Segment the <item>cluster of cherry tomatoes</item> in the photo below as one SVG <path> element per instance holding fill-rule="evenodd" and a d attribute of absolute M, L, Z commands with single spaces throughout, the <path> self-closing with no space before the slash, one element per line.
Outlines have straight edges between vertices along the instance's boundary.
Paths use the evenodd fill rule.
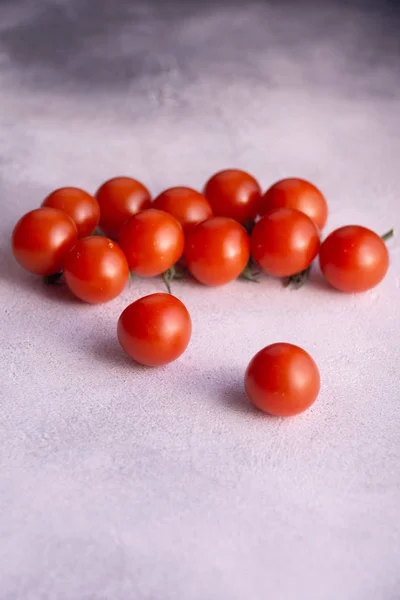
<path fill-rule="evenodd" d="M 118 177 L 105 182 L 93 196 L 79 188 L 69 187 L 54 190 L 43 202 L 42 207 L 25 214 L 13 229 L 12 244 L 14 256 L 22 267 L 53 282 L 62 277 L 70 291 L 81 300 L 93 304 L 107 302 L 118 296 L 126 286 L 130 273 L 144 277 L 163 276 L 168 288 L 173 277 L 186 271 L 201 284 L 212 286 L 224 285 L 240 276 L 254 277 L 253 266 L 270 276 L 282 278 L 297 285 L 302 283 L 318 254 L 322 274 L 330 285 L 344 292 L 361 292 L 376 286 L 387 273 L 389 258 L 385 240 L 371 230 L 355 225 L 343 227 L 333 232 L 321 244 L 320 233 L 327 221 L 328 209 L 324 195 L 310 182 L 295 177 L 278 181 L 263 194 L 257 180 L 246 172 L 231 168 L 213 175 L 206 184 L 203 193 L 184 187 L 169 188 L 153 200 L 147 188 L 139 181 L 126 177 Z M 302 412 L 314 402 L 319 392 L 320 378 L 317 366 L 309 354 L 297 346 L 280 342 L 264 348 L 251 360 L 245 375 L 245 387 L 248 398 L 261 410 L 275 415 L 286 416 Z M 136 300 L 124 310 L 118 321 L 117 334 L 122 347 L 136 362 L 150 366 L 164 365 L 176 359 L 187 349 L 191 335 L 191 318 L 184 304 L 170 293 L 157 293 Z"/>

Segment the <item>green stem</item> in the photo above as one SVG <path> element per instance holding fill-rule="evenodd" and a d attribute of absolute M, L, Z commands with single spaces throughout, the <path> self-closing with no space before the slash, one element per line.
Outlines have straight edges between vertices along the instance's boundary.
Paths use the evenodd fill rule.
<path fill-rule="evenodd" d="M 395 232 L 393 228 L 387 232 L 383 235 L 381 237 L 382 240 L 386 242 L 388 240 L 393 237 Z"/>
<path fill-rule="evenodd" d="M 63 271 L 59 271 L 59 272 L 49 275 L 47 275 L 43 277 L 43 281 L 45 285 L 59 285 L 63 283 L 64 283 L 63 278 Z"/>
<path fill-rule="evenodd" d="M 172 266 L 172 267 L 163 273 L 162 276 L 165 285 L 168 293 L 172 295 L 171 287 L 171 283 L 175 276 L 176 275 L 175 266 Z"/>
<path fill-rule="evenodd" d="M 311 264 L 309 267 L 300 272 L 288 277 L 283 280 L 284 287 L 292 286 L 295 290 L 300 288 L 307 282 L 311 268 Z"/>

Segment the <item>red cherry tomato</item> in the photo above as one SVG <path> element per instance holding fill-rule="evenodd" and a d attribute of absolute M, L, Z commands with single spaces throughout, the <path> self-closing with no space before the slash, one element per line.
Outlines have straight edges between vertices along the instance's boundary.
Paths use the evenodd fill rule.
<path fill-rule="evenodd" d="M 186 233 L 198 223 L 212 217 L 213 213 L 210 205 L 207 199 L 200 193 L 188 187 L 176 187 L 165 190 L 152 202 L 152 207 L 172 214 L 181 224 Z"/>
<path fill-rule="evenodd" d="M 222 216 L 232 218 L 243 224 L 249 221 L 253 221 L 259 212 L 261 195 L 261 189 L 255 178 L 246 172 L 236 169 L 229 169 L 217 173 L 210 178 L 205 187 L 204 194 L 210 203 L 215 216 Z"/>
<path fill-rule="evenodd" d="M 184 235 L 180 223 L 171 215 L 163 211 L 152 209 L 148 209 L 133 216 L 122 226 L 119 237 L 119 243 L 127 258 L 130 269 L 135 273 L 144 277 L 156 276 L 162 274 L 175 264 L 182 256 L 184 245 Z"/>
<path fill-rule="evenodd" d="M 150 207 L 151 199 L 149 191 L 143 184 L 136 180 L 128 177 L 116 177 L 105 182 L 98 190 L 95 195 L 100 207 L 100 227 L 105 234 L 113 239 L 117 239 L 120 230 L 125 221 L 140 211 Z"/>
<path fill-rule="evenodd" d="M 250 255 L 250 242 L 249 237 L 243 226 L 233 219 L 222 217 L 214 217 L 199 224 L 190 231 L 187 237 L 184 254 L 185 259 L 188 269 L 197 280 L 206 285 L 215 286 L 226 284 L 239 276 L 247 265 Z"/>
<path fill-rule="evenodd" d="M 28 271 L 42 276 L 54 274 L 62 269 L 64 257 L 77 241 L 77 229 L 73 220 L 64 212 L 55 208 L 43 207 L 32 211 L 23 216 L 15 226 L 12 236 L 12 248 L 14 256 L 20 265 Z"/>
<path fill-rule="evenodd" d="M 329 284 L 341 291 L 351 293 L 365 291 L 374 287 L 379 284 L 386 274 L 389 264 L 389 254 L 385 243 L 376 233 L 364 227 L 354 225 L 339 228 L 330 234 L 321 245 L 319 257 L 321 271 Z"/>
<path fill-rule="evenodd" d="M 124 351 L 138 363 L 149 366 L 160 366 L 176 360 L 186 349 L 190 340 L 192 328 L 190 315 L 184 304 L 174 296 L 164 293 L 156 293 L 142 298 L 129 305 L 120 316 L 117 329 L 118 339 Z"/>
<path fill-rule="evenodd" d="M 43 201 L 42 206 L 46 206 L 56 208 L 62 210 L 72 218 L 76 225 L 79 237 L 83 237 L 91 234 L 99 223 L 100 215 L 100 209 L 97 200 L 92 196 L 83 190 L 73 187 L 64 187 L 54 191 Z"/>
<path fill-rule="evenodd" d="M 320 230 L 323 228 L 327 221 L 328 211 L 327 203 L 322 193 L 311 183 L 305 180 L 298 178 L 287 178 L 277 182 L 266 191 L 261 201 L 261 214 L 263 215 L 273 209 L 282 208 L 289 208 L 298 210 L 304 213 L 314 221 Z"/>
<path fill-rule="evenodd" d="M 263 271 L 270 275 L 277 277 L 286 277 L 299 273 L 308 267 L 318 253 L 320 242 L 318 229 L 315 223 L 303 213 L 296 210 L 283 208 L 269 212 L 255 224 L 251 237 L 251 246 L 253 258 Z"/>
<path fill-rule="evenodd" d="M 89 236 L 79 240 L 72 250 L 67 255 L 64 262 L 64 276 L 68 287 L 75 296 L 84 301 L 93 304 L 108 302 L 120 295 L 126 285 L 129 275 L 129 268 L 124 254 L 117 244 L 110 239 L 100 236 Z"/>
<path fill-rule="evenodd" d="M 298 346 L 286 343 L 277 343 L 266 347 L 258 352 L 249 363 L 245 375 L 245 389 L 248 399 L 260 410 L 269 414 L 282 417 L 295 415 L 304 411 L 312 405 L 318 396 L 320 388 L 320 376 L 318 368 L 311 356 L 304 350 Z"/>

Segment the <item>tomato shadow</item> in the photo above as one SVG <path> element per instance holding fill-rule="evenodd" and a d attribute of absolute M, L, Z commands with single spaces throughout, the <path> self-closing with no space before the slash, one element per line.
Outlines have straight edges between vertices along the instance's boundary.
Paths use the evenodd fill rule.
<path fill-rule="evenodd" d="M 26 294 L 32 294 L 61 303 L 75 304 L 82 304 L 73 296 L 64 283 L 46 284 L 42 277 L 27 272 L 18 265 L 8 248 L 0 248 L 2 258 L 0 265 L 0 277 L 1 281 L 8 285 L 12 291 L 19 292 Z"/>
<path fill-rule="evenodd" d="M 150 367 L 145 367 L 132 360 L 122 349 L 117 339 L 116 335 L 107 337 L 104 335 L 95 339 L 94 339 L 88 351 L 90 352 L 95 360 L 108 366 L 121 367 L 129 370 L 133 372 L 143 371 L 145 369 L 150 369 Z"/>
<path fill-rule="evenodd" d="M 222 387 L 219 392 L 219 397 L 223 406 L 237 413 L 256 416 L 259 412 L 248 400 L 243 388 L 243 384 L 235 383 L 237 384 L 232 383 Z"/>

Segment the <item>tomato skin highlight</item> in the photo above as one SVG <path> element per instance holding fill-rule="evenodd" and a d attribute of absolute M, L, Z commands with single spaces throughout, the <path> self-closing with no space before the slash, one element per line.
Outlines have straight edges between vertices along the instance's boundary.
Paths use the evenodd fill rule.
<path fill-rule="evenodd" d="M 269 414 L 280 417 L 293 416 L 304 411 L 314 403 L 320 391 L 320 376 L 318 368 L 312 357 L 304 350 L 298 346 L 287 343 L 275 343 L 260 350 L 251 360 L 245 373 L 245 389 L 248 399 L 260 410 Z"/>
<path fill-rule="evenodd" d="M 296 210 L 283 208 L 271 211 L 265 215 L 255 224 L 251 237 L 251 245 L 252 255 L 255 261 L 262 270 L 269 275 L 276 277 L 288 277 L 307 269 L 317 255 L 320 245 L 319 231 L 315 223 L 305 214 Z"/>
<path fill-rule="evenodd" d="M 102 236 L 91 236 L 80 239 L 66 257 L 64 263 L 64 275 L 67 286 L 75 296 L 87 303 L 95 304 L 107 302 L 119 296 L 125 287 L 129 276 L 129 268 L 124 254 L 115 242 Z"/>
<path fill-rule="evenodd" d="M 235 220 L 225 217 L 214 217 L 199 224 L 190 231 L 187 237 L 184 254 L 186 264 L 193 277 L 205 285 L 214 286 L 224 285 L 235 279 L 243 272 L 250 258 L 250 239 L 244 228 Z"/>
<path fill-rule="evenodd" d="M 251 175 L 238 169 L 227 169 L 214 174 L 207 182 L 204 189 L 204 194 L 210 203 L 213 211 L 214 216 L 220 216 L 232 218 L 242 224 L 253 221 L 259 212 L 261 196 L 261 187 L 255 178 Z"/>
<path fill-rule="evenodd" d="M 389 265 L 389 254 L 385 243 L 378 234 L 367 228 L 355 225 L 342 227 L 332 232 L 324 241 L 321 246 L 319 256 L 320 267 L 324 277 L 331 286 L 343 292 L 354 293 L 366 291 L 378 285 L 386 275 Z"/>
<path fill-rule="evenodd" d="M 173 187 L 162 192 L 152 203 L 152 207 L 167 212 L 175 217 L 181 224 L 185 233 L 189 231 L 197 224 L 212 217 L 213 214 L 211 206 L 203 194 L 193 189 L 186 187 Z"/>
<path fill-rule="evenodd" d="M 289 208 L 298 210 L 302 212 L 312 219 L 321 231 L 326 223 L 328 215 L 328 208 L 326 200 L 321 191 L 309 181 L 299 178 L 286 178 L 276 182 L 266 191 L 261 200 L 261 209 L 260 214 L 263 215 L 271 210 L 279 208 Z"/>
<path fill-rule="evenodd" d="M 100 208 L 100 227 L 106 236 L 117 239 L 122 226 L 129 218 L 137 213 L 150 207 L 151 201 L 151 196 L 149 190 L 140 182 L 129 177 L 115 177 L 103 183 L 95 194 L 97 200 Z"/>
<path fill-rule="evenodd" d="M 77 229 L 73 220 L 64 212 L 56 208 L 44 207 L 29 212 L 20 219 L 13 230 L 12 239 L 12 251 L 17 261 L 23 268 L 32 273 L 43 276 L 54 274 L 62 269 L 65 256 L 77 241 Z"/>
<path fill-rule="evenodd" d="M 91 234 L 98 225 L 100 217 L 100 209 L 97 200 L 85 191 L 75 187 L 64 187 L 55 190 L 48 195 L 41 205 L 56 208 L 62 210 L 71 217 L 77 227 L 78 237 L 84 237 Z"/>
<path fill-rule="evenodd" d="M 137 362 L 147 366 L 160 366 L 172 362 L 181 356 L 186 349 L 190 341 L 192 329 L 190 314 L 185 306 L 178 298 L 166 293 L 155 293 L 139 299 L 128 306 L 122 313 L 118 322 L 117 333 L 120 344 L 127 354 Z"/>
<path fill-rule="evenodd" d="M 179 222 L 171 214 L 155 209 L 147 209 L 130 218 L 121 229 L 119 237 L 119 243 L 126 256 L 131 271 L 143 277 L 150 277 L 160 275 L 169 269 L 181 258 L 184 247 L 184 237 L 183 230 Z"/>

